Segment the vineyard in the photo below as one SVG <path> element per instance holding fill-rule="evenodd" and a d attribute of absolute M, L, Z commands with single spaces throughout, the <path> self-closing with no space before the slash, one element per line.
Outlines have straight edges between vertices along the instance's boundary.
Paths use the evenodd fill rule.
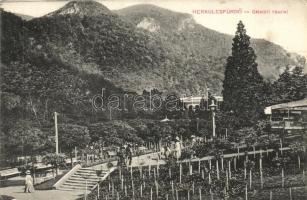
<path fill-rule="evenodd" d="M 286 151 L 282 152 L 276 149 L 276 151 L 251 155 L 237 156 L 226 158 L 226 154 L 224 155 L 217 154 L 213 159 L 206 160 L 194 159 L 179 161 L 172 159 L 168 159 L 166 165 L 160 165 L 157 161 L 157 165 L 147 166 L 125 167 L 119 168 L 110 175 L 107 180 L 102 182 L 88 195 L 84 197 L 89 200 L 100 199 L 110 200 L 129 199 L 154 199 L 187 200 L 221 199 L 238 200 L 236 199 L 271 200 L 275 199 L 282 200 L 305 200 L 307 195 L 305 172 L 306 168 L 304 164 L 305 152 L 295 153 L 292 151 Z"/>

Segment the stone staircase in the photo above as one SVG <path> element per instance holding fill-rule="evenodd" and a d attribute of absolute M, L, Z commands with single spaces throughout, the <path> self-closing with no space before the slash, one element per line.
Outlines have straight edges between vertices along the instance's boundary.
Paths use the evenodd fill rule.
<path fill-rule="evenodd" d="M 101 175 L 99 176 L 97 176 L 96 172 L 97 171 L 91 168 L 79 168 L 76 172 L 71 175 L 64 183 L 60 185 L 59 190 L 69 190 L 74 191 L 72 190 L 85 191 L 85 190 L 89 191 L 101 180 L 107 176 L 109 172 L 107 171 L 102 171 Z"/>

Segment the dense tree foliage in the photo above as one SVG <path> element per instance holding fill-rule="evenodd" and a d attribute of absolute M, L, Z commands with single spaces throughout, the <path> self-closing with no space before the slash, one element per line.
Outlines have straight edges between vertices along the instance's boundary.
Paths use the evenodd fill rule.
<path fill-rule="evenodd" d="M 291 71 L 289 67 L 288 66 L 285 70 L 280 76 L 278 80 L 269 85 L 270 89 L 269 90 L 270 94 L 267 94 L 269 100 L 268 104 L 272 105 L 273 104 L 283 103 L 293 101 L 299 100 L 303 99 L 307 97 L 307 75 L 305 74 L 304 74 L 302 66 L 294 66 Z"/>
<path fill-rule="evenodd" d="M 232 55 L 228 57 L 225 72 L 225 78 L 223 83 L 224 111 L 232 111 L 239 119 L 243 119 L 241 125 L 244 126 L 249 125 L 256 121 L 260 116 L 262 112 L 261 101 L 262 90 L 263 84 L 263 80 L 257 69 L 256 55 L 252 47 L 250 47 L 250 37 L 246 33 L 243 23 L 241 21 L 238 23 L 237 30 L 235 36 L 233 40 Z"/>
<path fill-rule="evenodd" d="M 72 124 L 60 124 L 59 127 L 59 143 L 61 151 L 69 154 L 72 161 L 72 153 L 75 147 L 79 148 L 78 149 L 86 147 L 89 143 L 91 139 L 90 136 L 88 128 L 83 126 Z"/>
<path fill-rule="evenodd" d="M 40 129 L 33 127 L 33 123 L 29 121 L 21 120 L 23 121 L 18 121 L 8 132 L 5 139 L 6 143 L 5 144 L 7 148 L 6 149 L 10 152 L 6 152 L 11 155 L 28 156 L 32 156 L 37 155 L 42 152 L 47 148 L 48 148 L 48 139 L 43 133 Z"/>

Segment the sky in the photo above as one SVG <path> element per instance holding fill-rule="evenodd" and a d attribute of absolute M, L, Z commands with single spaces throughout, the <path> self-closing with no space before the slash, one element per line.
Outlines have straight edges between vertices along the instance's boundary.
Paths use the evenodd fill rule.
<path fill-rule="evenodd" d="M 262 38 L 280 45 L 288 51 L 297 53 L 303 55 L 307 58 L 307 0 L 96 0 L 106 6 L 111 10 L 117 10 L 129 6 L 139 4 L 152 4 L 175 11 L 192 14 L 197 23 L 214 30 L 224 33 L 234 35 L 238 21 L 242 20 L 247 30 L 247 34 L 254 38 Z M 42 16 L 63 6 L 68 1 L 35 1 L 27 0 L 23 1 L 11 0 L 2 0 L 0 5 L 4 10 L 17 13 L 38 17 Z M 240 8 L 242 12 L 238 13 Z M 229 11 L 227 15 L 227 10 Z"/>

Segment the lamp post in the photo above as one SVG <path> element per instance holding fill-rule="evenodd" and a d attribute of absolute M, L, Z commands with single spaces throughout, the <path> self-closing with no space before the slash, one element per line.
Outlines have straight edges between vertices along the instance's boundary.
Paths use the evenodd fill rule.
<path fill-rule="evenodd" d="M 212 131 L 213 135 L 212 135 L 214 139 L 216 137 L 215 128 L 216 128 L 215 121 L 215 113 L 217 106 L 214 102 L 214 100 L 212 100 L 212 102 L 210 106 L 209 107 L 212 112 Z"/>

